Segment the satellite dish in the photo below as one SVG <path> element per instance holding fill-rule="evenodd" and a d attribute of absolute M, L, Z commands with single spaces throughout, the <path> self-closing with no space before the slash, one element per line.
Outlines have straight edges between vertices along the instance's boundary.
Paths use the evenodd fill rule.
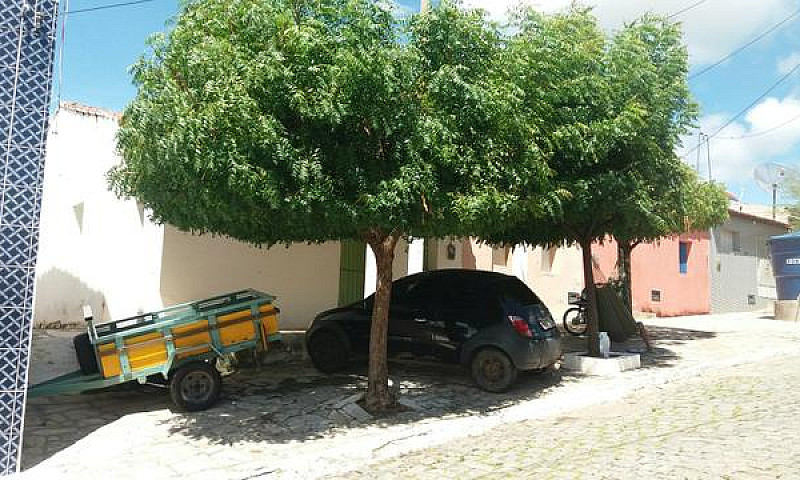
<path fill-rule="evenodd" d="M 783 190 L 788 182 L 799 178 L 797 171 L 790 167 L 776 163 L 770 162 L 758 165 L 754 170 L 754 178 L 759 187 L 765 191 L 772 194 L 772 216 L 775 220 L 777 194 L 779 190 Z"/>

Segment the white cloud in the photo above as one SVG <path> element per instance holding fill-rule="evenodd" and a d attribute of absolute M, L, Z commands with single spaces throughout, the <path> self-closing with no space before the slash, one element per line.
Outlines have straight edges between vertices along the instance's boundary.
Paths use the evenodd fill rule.
<path fill-rule="evenodd" d="M 688 11 L 675 18 L 682 22 L 692 63 L 698 66 L 714 62 L 750 40 L 784 18 L 796 7 L 792 0 L 710 0 Z M 672 14 L 696 2 L 689 0 L 583 0 L 583 4 L 592 5 L 601 24 L 607 30 L 612 31 L 648 12 L 652 12 L 667 15 Z M 552 12 L 564 8 L 570 4 L 570 0 L 466 0 L 464 5 L 486 9 L 495 19 L 501 19 L 510 7 L 521 2 L 533 6 L 541 11 Z"/>
<path fill-rule="evenodd" d="M 777 66 L 779 75 L 784 75 L 788 73 L 795 67 L 800 63 L 800 52 L 794 52 L 787 56 L 780 59 Z"/>
<path fill-rule="evenodd" d="M 492 18 L 500 20 L 504 18 L 509 9 L 521 4 L 534 6 L 537 10 L 549 13 L 563 9 L 571 4 L 571 0 L 464 0 L 464 5 L 468 7 L 477 8 L 481 8 L 487 11 Z"/>
<path fill-rule="evenodd" d="M 741 184 L 751 181 L 753 169 L 759 164 L 768 161 L 772 158 L 785 154 L 800 146 L 800 96 L 790 95 L 782 99 L 771 97 L 764 100 L 747 112 L 742 121 L 733 122 L 710 140 L 713 179 L 732 184 Z M 730 118 L 730 114 L 721 113 L 703 117 L 699 122 L 701 130 L 707 134 L 713 134 Z M 680 154 L 684 155 L 697 145 L 697 134 L 684 140 L 685 147 Z M 705 175 L 707 171 L 706 147 L 700 151 L 700 171 Z M 697 161 L 697 151 L 689 154 L 685 160 L 693 167 Z M 762 135 L 758 134 L 768 131 Z"/>

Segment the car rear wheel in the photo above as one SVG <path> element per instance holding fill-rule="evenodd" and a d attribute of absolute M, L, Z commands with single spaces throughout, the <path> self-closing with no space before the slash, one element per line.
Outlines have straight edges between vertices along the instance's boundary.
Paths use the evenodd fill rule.
<path fill-rule="evenodd" d="M 498 393 L 507 391 L 515 383 L 518 373 L 517 369 L 506 354 L 499 350 L 491 348 L 486 348 L 479 351 L 473 358 L 471 365 L 471 371 L 473 379 L 478 386 L 486 391 Z"/>
<path fill-rule="evenodd" d="M 339 334 L 330 328 L 324 328 L 313 333 L 310 338 L 307 345 L 308 353 L 315 368 L 325 373 L 333 373 L 338 372 L 344 369 L 348 363 L 349 355 L 347 345 Z"/>

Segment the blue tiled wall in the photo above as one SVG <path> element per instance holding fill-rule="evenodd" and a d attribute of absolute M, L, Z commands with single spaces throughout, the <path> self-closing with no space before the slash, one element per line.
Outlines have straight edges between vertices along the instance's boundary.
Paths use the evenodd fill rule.
<path fill-rule="evenodd" d="M 0 0 L 0 181 L 0 315 L 0 475 L 17 471 L 21 444 L 32 320 L 34 269 L 36 259 L 46 127 L 51 83 L 57 8 L 57 0 Z"/>

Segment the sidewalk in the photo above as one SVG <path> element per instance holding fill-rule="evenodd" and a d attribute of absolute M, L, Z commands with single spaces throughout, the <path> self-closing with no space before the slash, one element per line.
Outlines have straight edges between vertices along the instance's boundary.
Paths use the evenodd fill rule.
<path fill-rule="evenodd" d="M 800 354 L 800 324 L 778 322 L 751 313 L 649 320 L 645 321 L 656 342 L 656 353 L 643 358 L 644 368 L 611 379 L 583 377 L 568 374 L 520 376 L 520 385 L 508 394 L 492 395 L 476 389 L 463 369 L 410 363 L 393 364 L 389 372 L 400 382 L 404 398 L 410 398 L 420 409 L 362 423 L 336 417 L 334 404 L 364 386 L 364 375 L 322 376 L 305 364 L 273 365 L 226 378 L 226 396 L 217 408 L 196 414 L 172 413 L 164 392 L 148 386 L 69 398 L 35 399 L 28 403 L 22 464 L 34 467 L 25 472 L 22 478 L 168 478 L 189 475 L 198 478 L 252 478 L 259 475 L 286 478 L 311 478 L 353 470 L 358 465 L 483 432 L 497 425 L 528 419 L 548 417 L 595 404 L 610 402 L 645 387 L 709 373 L 722 368 L 782 356 Z"/>

